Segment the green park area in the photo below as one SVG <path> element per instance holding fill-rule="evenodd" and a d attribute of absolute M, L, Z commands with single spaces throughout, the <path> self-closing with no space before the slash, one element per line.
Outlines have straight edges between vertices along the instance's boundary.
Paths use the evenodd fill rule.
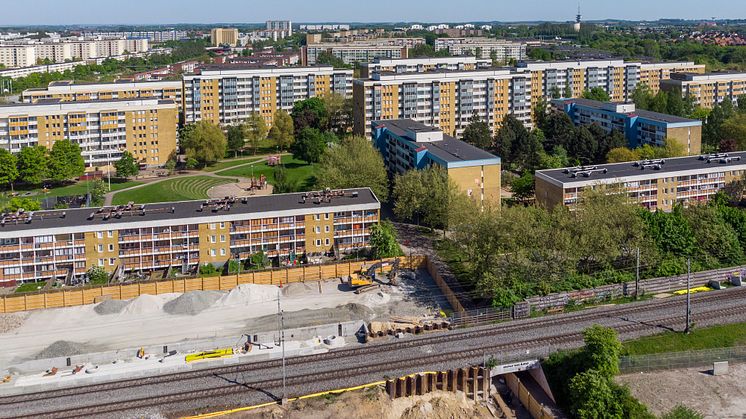
<path fill-rule="evenodd" d="M 316 180 L 315 176 L 316 166 L 294 158 L 290 155 L 282 155 L 281 162 L 285 170 L 286 182 L 294 185 L 296 190 L 307 190 L 313 188 Z M 247 178 L 265 176 L 270 184 L 275 185 L 277 181 L 276 174 L 278 170 L 276 167 L 268 165 L 266 161 L 262 161 L 254 164 L 219 170 L 216 174 L 222 176 L 235 176 Z"/>
<path fill-rule="evenodd" d="M 120 192 L 114 195 L 112 204 L 117 205 L 127 204 L 128 202 L 143 203 L 149 203 L 203 199 L 208 197 L 207 192 L 212 187 L 228 183 L 235 182 L 235 179 L 224 178 L 205 176 L 188 176 L 170 179 L 147 185 L 142 187 Z"/>
<path fill-rule="evenodd" d="M 689 335 L 679 332 L 668 332 L 625 342 L 623 346 L 623 353 L 627 355 L 641 355 L 657 353 L 674 352 L 721 348 L 733 347 L 746 345 L 746 322 L 700 328 L 695 327 Z"/>
<path fill-rule="evenodd" d="M 19 189 L 15 191 L 18 197 L 26 198 L 40 201 L 46 198 L 52 197 L 75 196 L 80 196 L 85 195 L 90 192 L 93 186 L 93 181 L 82 181 L 62 186 L 58 186 L 45 190 L 43 188 Z M 128 188 L 142 184 L 142 182 L 134 181 L 128 181 L 120 179 L 111 179 L 111 191 L 117 191 L 123 189 Z M 0 206 L 5 205 L 12 197 L 12 193 L 7 191 L 0 195 Z M 108 191 L 108 181 L 104 180 L 105 183 Z"/>

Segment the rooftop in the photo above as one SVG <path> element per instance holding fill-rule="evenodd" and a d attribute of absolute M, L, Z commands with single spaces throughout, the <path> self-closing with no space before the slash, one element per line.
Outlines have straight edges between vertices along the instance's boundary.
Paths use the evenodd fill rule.
<path fill-rule="evenodd" d="M 138 204 L 92 208 L 39 211 L 22 214 L 0 214 L 0 238 L 18 236 L 17 231 L 45 230 L 52 235 L 56 228 L 72 228 L 75 232 L 99 230 L 109 228 L 113 229 L 147 227 L 149 223 L 155 226 L 212 222 L 218 217 L 227 222 L 232 217 L 238 219 L 246 219 L 270 216 L 311 214 L 343 206 L 369 206 L 380 207 L 379 201 L 369 188 L 360 188 L 337 191 L 283 194 L 253 197 L 173 202 L 153 204 Z"/>
<path fill-rule="evenodd" d="M 426 148 L 432 155 L 448 163 L 458 163 L 481 160 L 498 159 L 500 158 L 486 151 L 462 141 L 448 135 L 442 134 L 442 140 L 434 141 L 417 141 L 412 137 L 412 133 L 441 133 L 439 129 L 408 119 L 400 119 L 396 120 L 389 120 L 373 121 L 372 126 L 382 126 L 394 134 L 402 138 L 408 139 L 416 144 Z"/>
<path fill-rule="evenodd" d="M 611 180 L 624 179 L 629 179 L 637 177 L 658 178 L 668 175 L 673 176 L 698 173 L 714 172 L 726 170 L 732 170 L 737 167 L 741 171 L 746 165 L 746 152 L 726 153 L 634 162 L 628 162 L 546 170 L 541 170 L 536 172 L 537 177 L 548 179 L 557 183 L 568 184 L 581 183 L 585 184 L 597 182 L 606 183 Z"/>
<path fill-rule="evenodd" d="M 96 105 L 96 108 L 105 108 L 107 104 L 120 104 L 124 103 L 151 104 L 156 101 L 160 105 L 176 104 L 173 100 L 152 98 L 125 98 L 101 100 L 92 100 L 64 101 L 59 98 L 52 98 L 48 99 L 40 99 L 32 103 L 27 102 L 19 103 L 0 103 L 0 110 L 14 108 L 33 108 L 42 106 L 57 105 L 61 107 L 74 108 L 81 108 L 87 105 Z"/>
<path fill-rule="evenodd" d="M 574 98 L 572 99 L 557 99 L 552 102 L 566 104 L 576 104 L 585 107 L 613 112 L 625 115 L 629 117 L 639 116 L 646 119 L 670 123 L 693 123 L 695 122 L 702 123 L 698 120 L 685 118 L 673 115 L 666 114 L 640 109 L 636 109 L 634 103 L 606 102 L 599 101 L 581 98 Z M 629 111 L 619 111 L 623 107 L 633 110 Z"/>

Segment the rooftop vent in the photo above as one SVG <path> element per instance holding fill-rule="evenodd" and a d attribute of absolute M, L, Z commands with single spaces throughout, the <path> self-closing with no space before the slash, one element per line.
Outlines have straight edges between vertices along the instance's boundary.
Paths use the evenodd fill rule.
<path fill-rule="evenodd" d="M 705 156 L 700 156 L 699 159 L 704 161 L 709 164 L 709 163 L 714 162 L 724 164 L 730 163 L 736 161 L 740 161 L 742 156 L 732 156 L 727 153 L 716 153 Z"/>

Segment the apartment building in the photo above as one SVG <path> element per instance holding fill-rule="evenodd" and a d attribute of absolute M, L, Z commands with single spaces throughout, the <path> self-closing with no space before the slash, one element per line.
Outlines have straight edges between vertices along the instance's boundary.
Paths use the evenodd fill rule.
<path fill-rule="evenodd" d="M 331 92 L 351 98 L 353 74 L 353 70 L 335 69 L 331 66 L 263 68 L 254 66 L 230 65 L 216 65 L 199 68 L 196 74 L 183 76 L 184 89 L 183 106 L 186 123 L 206 120 L 216 124 L 236 124 L 248 118 L 252 113 L 257 112 L 263 116 L 267 124 L 271 126 L 276 111 L 280 109 L 290 111 L 296 102 L 310 98 L 323 96 Z"/>
<path fill-rule="evenodd" d="M 0 45 L 0 64 L 8 68 L 28 67 L 37 65 L 36 49 L 33 46 L 25 45 Z"/>
<path fill-rule="evenodd" d="M 123 99 L 144 99 L 153 98 L 161 100 L 172 100 L 180 109 L 182 104 L 182 91 L 183 83 L 179 81 L 152 81 L 134 82 L 127 80 L 120 80 L 112 83 L 77 83 L 73 81 L 55 81 L 50 83 L 47 88 L 28 89 L 22 92 L 21 101 L 25 103 L 32 103 L 52 99 L 58 99 L 62 102 L 95 101 L 105 101 Z"/>
<path fill-rule="evenodd" d="M 626 62 L 622 60 L 585 60 L 583 61 L 521 62 L 517 66 L 517 71 L 530 73 L 532 78 L 532 89 L 536 101 L 542 96 L 547 99 L 563 97 L 581 97 L 584 91 L 599 87 L 608 93 L 612 101 L 617 102 L 629 101 L 632 93 L 639 84 L 646 84 L 655 94 L 659 89 L 661 80 L 668 78 L 673 71 L 682 71 L 704 73 L 704 65 L 696 65 L 691 62 L 665 63 L 652 63 Z"/>
<path fill-rule="evenodd" d="M 239 34 L 238 29 L 232 28 L 213 28 L 211 31 L 211 42 L 212 46 L 218 46 L 225 45 L 232 46 L 237 46 L 239 38 Z"/>
<path fill-rule="evenodd" d="M 0 286 L 12 286 L 20 282 L 33 282 L 53 278 L 82 277 L 90 267 L 100 266 L 110 272 L 137 273 L 174 268 L 187 273 L 206 263 L 221 266 L 231 259 L 245 260 L 260 252 L 279 262 L 298 260 L 305 256 L 329 254 L 341 255 L 368 247 L 370 227 L 380 221 L 380 203 L 371 190 L 366 188 L 338 191 L 288 194 L 203 201 L 190 201 L 156 204 L 0 214 Z"/>
<path fill-rule="evenodd" d="M 730 100 L 735 104 L 739 96 L 746 95 L 746 72 L 726 72 L 722 73 L 708 73 L 704 74 L 682 73 L 671 73 L 670 79 L 661 81 L 661 90 L 680 94 L 684 97 L 690 96 L 696 105 L 710 109 L 716 104 L 721 103 L 726 100 Z"/>
<path fill-rule="evenodd" d="M 458 71 L 439 70 L 405 73 L 375 73 L 367 80 L 355 79 L 353 87 L 353 110 L 354 130 L 357 135 L 370 136 L 371 120 L 410 119 L 438 128 L 449 135 L 459 136 L 475 116 L 488 123 L 492 131 L 497 130 L 506 114 L 512 114 L 527 126 L 532 126 L 531 99 L 532 95 L 531 76 L 506 69 L 482 69 Z"/>
<path fill-rule="evenodd" d="M 385 58 L 389 59 L 408 58 L 408 49 L 425 43 L 424 38 L 379 38 L 361 41 L 309 43 L 302 48 L 302 57 L 304 65 L 313 65 L 317 63 L 319 55 L 323 53 L 328 53 L 340 59 L 346 64 L 369 62 L 377 58 Z"/>
<path fill-rule="evenodd" d="M 271 31 L 278 31 L 285 32 L 288 36 L 292 36 L 293 31 L 292 30 L 292 21 L 288 20 L 267 20 L 266 23 L 266 30 Z"/>
<path fill-rule="evenodd" d="M 473 37 L 451 38 L 435 38 L 434 47 L 436 51 L 447 50 L 452 56 L 475 55 L 481 59 L 489 59 L 493 58 L 497 61 L 506 63 L 512 60 L 519 61 L 526 59 L 526 44 L 499 39 L 479 37 Z"/>
<path fill-rule="evenodd" d="M 630 162 L 560 169 L 542 170 L 536 172 L 536 199 L 539 204 L 551 208 L 557 205 L 574 206 L 581 197 L 584 191 L 591 189 L 607 189 L 628 194 L 630 200 L 652 211 L 657 210 L 670 211 L 675 204 L 689 205 L 707 202 L 728 183 L 741 178 L 746 171 L 746 152 L 693 156 L 651 161 Z"/>
<path fill-rule="evenodd" d="M 423 72 L 439 70 L 449 70 L 449 71 L 482 69 L 491 67 L 491 60 L 487 59 L 479 59 L 474 56 L 462 56 L 458 57 L 415 58 L 405 59 L 398 59 L 376 58 L 372 62 L 360 64 L 360 78 L 366 79 L 371 77 L 375 73 L 402 73 Z"/>
<path fill-rule="evenodd" d="M 160 166 L 166 163 L 170 153 L 176 149 L 176 133 L 178 114 L 176 103 L 169 100 L 147 99 L 129 99 L 64 102 L 54 99 L 35 103 L 0 105 L 0 146 L 16 154 L 24 147 L 40 145 L 50 149 L 56 141 L 67 139 L 80 145 L 87 170 L 109 167 L 121 157 L 123 151 L 128 150 L 144 167 Z"/>
<path fill-rule="evenodd" d="M 431 165 L 436 165 L 446 170 L 450 178 L 470 197 L 480 204 L 490 203 L 500 207 L 500 191 L 501 159 L 483 150 L 445 134 L 440 130 L 409 119 L 372 121 L 371 126 L 373 143 L 382 154 L 388 170 L 391 174 L 401 174 L 411 170 L 423 169 Z"/>
<path fill-rule="evenodd" d="M 552 101 L 553 107 L 569 115 L 576 126 L 596 124 L 608 132 L 615 131 L 622 133 L 627 139 L 630 147 L 634 148 L 647 144 L 658 147 L 665 146 L 667 142 L 672 141 L 681 145 L 687 154 L 699 154 L 701 151 L 702 121 L 697 119 L 690 119 L 635 108 L 635 103 L 603 102 L 579 98 L 581 99 L 558 99 Z"/>

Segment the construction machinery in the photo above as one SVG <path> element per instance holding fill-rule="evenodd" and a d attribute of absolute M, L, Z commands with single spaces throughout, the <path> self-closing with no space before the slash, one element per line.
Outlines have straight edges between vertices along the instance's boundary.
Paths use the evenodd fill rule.
<path fill-rule="evenodd" d="M 377 284 L 386 284 L 395 285 L 395 280 L 400 264 L 399 259 L 395 259 L 391 261 L 383 261 L 375 263 L 371 265 L 363 265 L 360 270 L 354 273 L 349 277 L 348 284 L 351 288 L 355 289 L 355 293 L 359 294 L 377 288 Z"/>

